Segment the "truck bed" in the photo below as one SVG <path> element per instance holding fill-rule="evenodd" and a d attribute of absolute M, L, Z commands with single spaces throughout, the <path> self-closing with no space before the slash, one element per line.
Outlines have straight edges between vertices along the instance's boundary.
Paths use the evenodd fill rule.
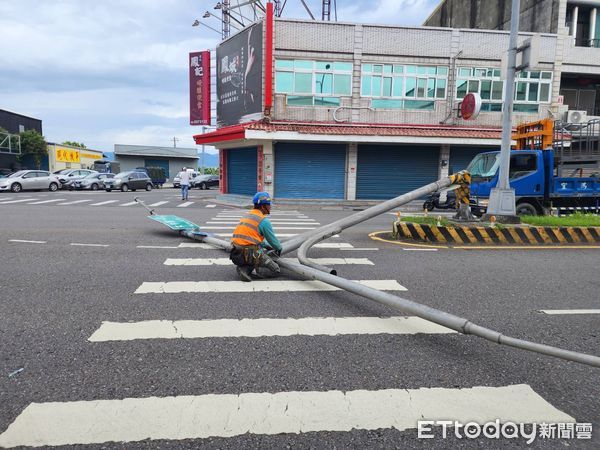
<path fill-rule="evenodd" d="M 600 178 L 577 178 L 557 177 L 552 179 L 552 184 L 551 188 L 552 196 L 559 197 L 600 197 Z"/>

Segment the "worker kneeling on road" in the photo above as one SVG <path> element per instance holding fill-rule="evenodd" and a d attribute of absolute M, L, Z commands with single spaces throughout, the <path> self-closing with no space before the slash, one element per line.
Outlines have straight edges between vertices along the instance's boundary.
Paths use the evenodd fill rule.
<path fill-rule="evenodd" d="M 270 278 L 276 276 L 280 273 L 280 269 L 276 262 L 270 257 L 274 255 L 280 256 L 282 247 L 273 230 L 271 222 L 265 217 L 270 214 L 271 206 L 271 198 L 267 192 L 257 192 L 253 198 L 254 208 L 242 217 L 232 236 L 232 243 L 233 247 L 229 257 L 236 266 L 237 273 L 242 281 L 248 282 L 252 281 L 251 273 L 255 269 L 257 278 Z"/>

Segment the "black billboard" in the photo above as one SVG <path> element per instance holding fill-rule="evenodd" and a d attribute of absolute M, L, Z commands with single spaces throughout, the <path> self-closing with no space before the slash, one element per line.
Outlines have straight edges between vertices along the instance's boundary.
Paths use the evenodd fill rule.
<path fill-rule="evenodd" d="M 262 44 L 263 30 L 262 22 L 259 22 L 234 36 L 217 47 L 216 53 L 217 57 L 217 127 L 237 124 L 259 119 L 262 115 L 262 84 L 263 48 Z"/>

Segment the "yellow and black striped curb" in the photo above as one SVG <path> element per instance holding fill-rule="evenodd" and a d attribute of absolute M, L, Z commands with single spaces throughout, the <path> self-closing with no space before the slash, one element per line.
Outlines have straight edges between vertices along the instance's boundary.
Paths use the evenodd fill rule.
<path fill-rule="evenodd" d="M 476 226 L 438 226 L 405 222 L 394 222 L 392 236 L 398 239 L 409 239 L 427 243 L 450 244 L 525 245 L 558 245 L 581 244 L 600 244 L 600 227 L 565 227 L 515 226 L 492 227 Z"/>

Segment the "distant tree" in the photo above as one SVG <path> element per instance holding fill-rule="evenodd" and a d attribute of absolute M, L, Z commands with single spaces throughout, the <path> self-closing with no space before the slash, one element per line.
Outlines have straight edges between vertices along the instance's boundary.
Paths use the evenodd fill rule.
<path fill-rule="evenodd" d="M 219 175 L 219 168 L 217 167 L 205 167 L 204 170 L 204 174 L 211 175 Z M 202 168 L 198 168 L 198 172 L 202 172 Z"/>
<path fill-rule="evenodd" d="M 87 148 L 85 144 L 73 141 L 66 141 L 62 142 L 63 145 L 67 145 L 75 147 L 77 147 L 85 149 Z"/>
<path fill-rule="evenodd" d="M 39 133 L 35 130 L 27 130 L 20 133 L 21 145 L 21 150 L 22 156 L 29 154 L 32 155 L 37 169 L 40 169 L 42 157 L 47 154 L 47 144 L 44 136 Z"/>

